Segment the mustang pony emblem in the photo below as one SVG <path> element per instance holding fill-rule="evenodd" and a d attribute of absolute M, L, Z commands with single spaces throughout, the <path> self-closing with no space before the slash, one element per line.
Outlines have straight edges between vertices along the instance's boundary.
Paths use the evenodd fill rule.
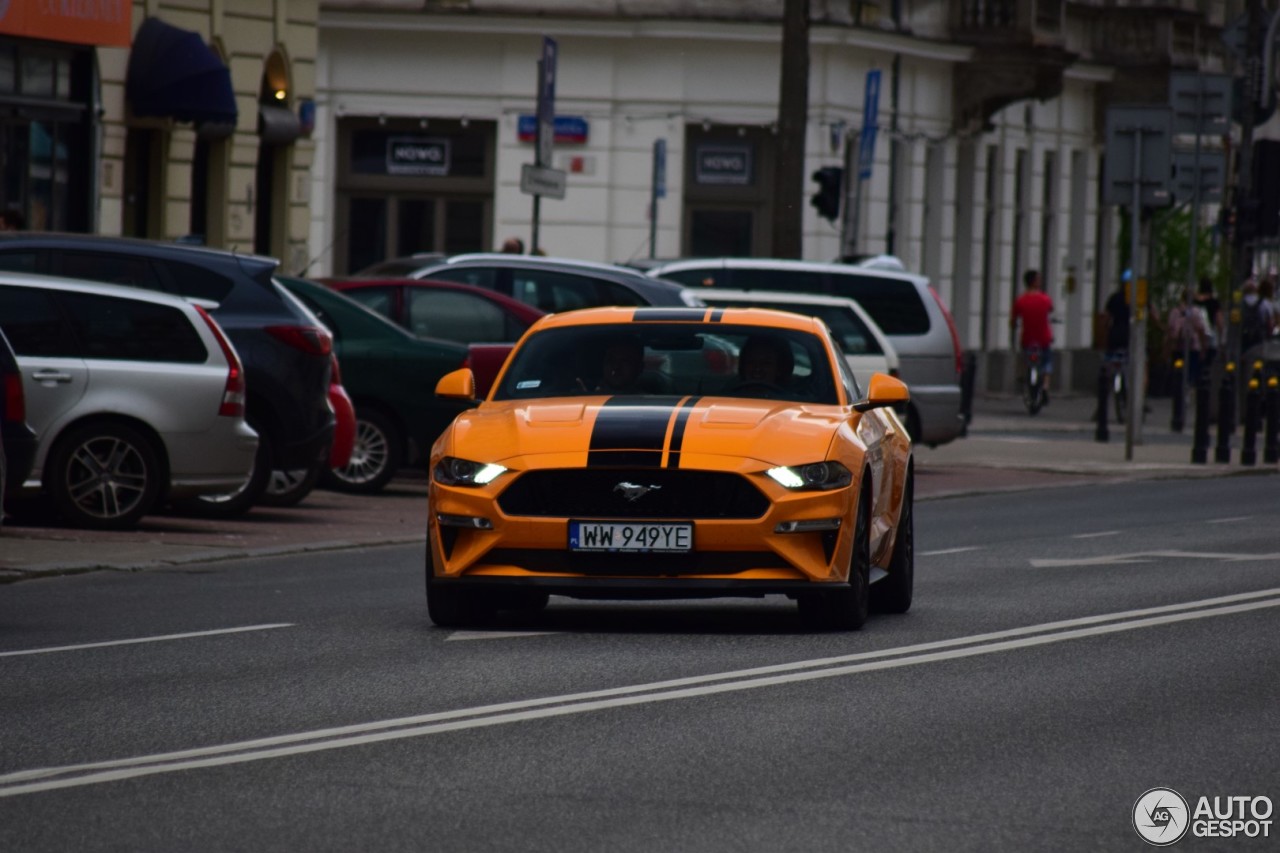
<path fill-rule="evenodd" d="M 615 485 L 613 489 L 614 492 L 621 492 L 628 501 L 633 502 L 651 491 L 662 489 L 661 486 L 655 485 L 645 486 L 623 481 Z"/>

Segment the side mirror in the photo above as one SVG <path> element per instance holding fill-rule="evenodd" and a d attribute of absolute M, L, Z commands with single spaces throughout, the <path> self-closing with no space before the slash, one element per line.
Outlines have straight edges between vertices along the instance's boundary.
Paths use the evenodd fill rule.
<path fill-rule="evenodd" d="M 907 385 L 900 380 L 887 374 L 875 373 L 870 379 L 866 398 L 854 404 L 853 408 L 859 412 L 865 412 L 877 408 L 895 405 L 909 401 L 910 395 Z"/>
<path fill-rule="evenodd" d="M 469 368 L 462 368 L 444 375 L 438 382 L 435 389 L 435 394 L 440 397 L 470 401 L 475 400 L 475 376 Z"/>

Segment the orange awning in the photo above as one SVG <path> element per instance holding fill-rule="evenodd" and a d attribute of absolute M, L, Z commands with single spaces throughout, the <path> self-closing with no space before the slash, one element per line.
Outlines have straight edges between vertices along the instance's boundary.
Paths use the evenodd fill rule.
<path fill-rule="evenodd" d="M 131 0 L 97 0 L 91 3 L 67 3 L 25 2 L 21 0 L 0 1 L 0 34 L 26 37 L 81 44 L 128 47 L 131 42 Z"/>

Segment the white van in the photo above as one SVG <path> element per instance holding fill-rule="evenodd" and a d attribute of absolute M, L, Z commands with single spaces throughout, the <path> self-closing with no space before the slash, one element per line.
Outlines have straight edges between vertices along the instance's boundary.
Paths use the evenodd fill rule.
<path fill-rule="evenodd" d="M 949 442 L 962 434 L 964 423 L 961 411 L 961 380 L 963 353 L 955 327 L 941 298 L 924 277 L 907 272 L 841 264 L 754 258 L 713 258 L 674 261 L 653 267 L 645 274 L 689 286 L 752 291 L 767 290 L 843 296 L 856 300 L 881 329 L 899 356 L 901 377 L 910 387 L 911 398 L 906 417 L 912 440 L 931 446 Z"/>

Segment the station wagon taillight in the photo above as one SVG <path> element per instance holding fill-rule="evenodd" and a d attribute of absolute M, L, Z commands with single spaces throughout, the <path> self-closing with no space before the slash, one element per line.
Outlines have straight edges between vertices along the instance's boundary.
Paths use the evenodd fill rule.
<path fill-rule="evenodd" d="M 278 340 L 312 355 L 327 356 L 332 352 L 332 335 L 325 329 L 313 326 L 277 325 L 266 327 L 266 331 Z"/>
<path fill-rule="evenodd" d="M 952 342 L 955 361 L 955 367 L 957 375 L 963 374 L 964 365 L 964 355 L 957 329 L 952 316 L 941 296 L 931 285 L 929 291 L 940 309 L 946 321 Z"/>
<path fill-rule="evenodd" d="M 3 390 L 5 405 L 3 413 L 4 419 L 10 422 L 21 423 L 26 421 L 25 408 L 25 399 L 20 375 L 16 372 L 4 375 L 4 385 Z"/>
<path fill-rule="evenodd" d="M 245 411 L 246 389 L 243 366 L 236 352 L 220 327 L 202 307 L 195 306 L 196 310 L 201 316 L 209 327 L 220 347 L 228 364 L 228 373 L 218 413 L 220 416 L 243 417 Z"/>

